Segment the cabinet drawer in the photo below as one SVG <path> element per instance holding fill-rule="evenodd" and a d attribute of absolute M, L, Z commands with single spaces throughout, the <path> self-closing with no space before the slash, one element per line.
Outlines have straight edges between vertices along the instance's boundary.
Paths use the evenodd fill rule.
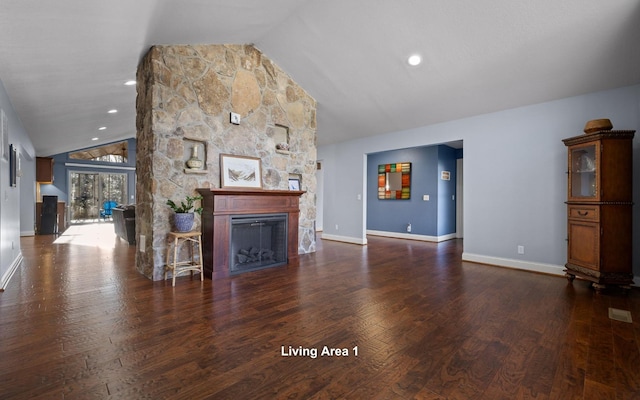
<path fill-rule="evenodd" d="M 599 221 L 599 206 L 588 206 L 582 205 L 578 206 L 574 205 L 568 205 L 568 217 L 571 219 L 576 219 L 588 221 Z"/>

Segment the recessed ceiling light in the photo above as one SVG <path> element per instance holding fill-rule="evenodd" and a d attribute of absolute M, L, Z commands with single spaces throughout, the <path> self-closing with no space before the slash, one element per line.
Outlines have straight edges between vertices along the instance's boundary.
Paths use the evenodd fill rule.
<path fill-rule="evenodd" d="M 99 130 L 103 131 L 101 130 L 105 130 L 108 129 L 104 126 L 97 129 Z"/>
<path fill-rule="evenodd" d="M 113 114 L 118 112 L 118 110 L 116 109 L 112 109 L 108 111 L 109 114 Z"/>
<path fill-rule="evenodd" d="M 407 61 L 408 61 L 409 65 L 414 66 L 416 66 L 420 64 L 422 60 L 421 56 L 417 54 L 414 54 L 409 57 Z"/>
<path fill-rule="evenodd" d="M 126 81 L 124 84 L 128 86 L 131 86 L 136 85 L 136 81 L 134 80 L 128 80 L 130 81 Z"/>
<path fill-rule="evenodd" d="M 95 137 L 90 140 L 95 141 L 96 141 L 100 138 L 97 137 Z"/>

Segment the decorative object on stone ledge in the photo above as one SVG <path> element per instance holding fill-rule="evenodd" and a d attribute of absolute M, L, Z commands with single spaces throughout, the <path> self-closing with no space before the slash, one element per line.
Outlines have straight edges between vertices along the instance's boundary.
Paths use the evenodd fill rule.
<path fill-rule="evenodd" d="M 198 154 L 198 150 L 199 146 L 197 145 L 193 145 L 192 150 L 191 158 L 187 160 L 186 164 L 189 169 L 201 169 L 203 165 L 203 161 L 199 158 Z"/>
<path fill-rule="evenodd" d="M 166 203 L 175 213 L 174 216 L 174 228 L 176 232 L 189 232 L 193 228 L 194 218 L 194 213 L 202 214 L 203 207 L 195 207 L 194 201 L 202 200 L 202 196 L 198 195 L 196 196 L 186 196 L 185 201 L 181 201 L 180 205 L 178 205 L 173 201 L 169 199 Z"/>
<path fill-rule="evenodd" d="M 289 144 L 285 142 L 280 143 L 276 144 L 276 149 L 281 150 L 288 151 L 289 149 Z"/>
<path fill-rule="evenodd" d="M 226 188 L 245 188 L 262 189 L 262 175 L 261 158 L 225 154 L 220 154 L 220 165 L 221 187 Z"/>
<path fill-rule="evenodd" d="M 613 125 L 609 119 L 595 119 L 587 122 L 584 128 L 584 132 L 587 134 L 593 133 L 601 131 L 608 131 L 613 129 Z"/>

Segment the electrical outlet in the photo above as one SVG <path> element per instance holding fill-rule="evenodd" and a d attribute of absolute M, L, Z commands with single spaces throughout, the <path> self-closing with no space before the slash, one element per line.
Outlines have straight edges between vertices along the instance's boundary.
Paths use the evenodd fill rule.
<path fill-rule="evenodd" d="M 517 249 L 518 254 L 522 254 L 521 255 L 525 254 L 525 250 L 524 246 L 520 245 L 519 246 L 518 244 Z"/>
<path fill-rule="evenodd" d="M 146 236 L 144 235 L 140 235 L 138 244 L 139 252 L 145 252 L 146 242 Z"/>
<path fill-rule="evenodd" d="M 429 201 L 429 195 L 425 194 L 424 196 L 423 194 L 423 201 Z"/>

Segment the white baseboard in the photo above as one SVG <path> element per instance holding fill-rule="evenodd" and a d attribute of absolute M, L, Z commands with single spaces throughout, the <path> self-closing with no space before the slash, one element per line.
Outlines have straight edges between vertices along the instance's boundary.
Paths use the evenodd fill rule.
<path fill-rule="evenodd" d="M 467 261 L 509 268 L 529 271 L 560 276 L 565 276 L 565 266 L 531 262 L 519 260 L 494 257 L 480 255 L 467 253 L 462 253 L 462 261 Z M 640 277 L 634 275 L 634 284 L 630 286 L 640 287 Z"/>
<path fill-rule="evenodd" d="M 367 235 L 378 236 L 396 238 L 413 240 L 433 242 L 440 242 L 449 240 L 454 239 L 457 237 L 455 233 L 441 236 L 436 236 L 420 235 L 408 233 L 403 233 L 383 231 L 371 230 L 367 230 Z"/>
<path fill-rule="evenodd" d="M 472 262 L 503 267 L 553 275 L 560 276 L 565 276 L 564 265 L 557 265 L 525 261 L 512 259 L 487 256 L 463 252 L 462 256 L 462 260 Z M 367 234 L 375 236 L 381 236 L 417 240 L 436 242 L 444 241 L 457 238 L 455 234 L 448 235 L 437 237 L 378 231 L 372 231 L 368 230 Z M 323 233 L 320 237 L 324 240 L 329 240 L 349 243 L 361 245 L 367 245 L 367 239 L 362 240 L 358 238 L 334 235 L 327 234 Z M 640 276 L 634 276 L 634 287 L 640 287 Z"/>
<path fill-rule="evenodd" d="M 21 237 L 35 236 L 35 230 L 31 231 L 21 231 L 20 234 Z"/>
<path fill-rule="evenodd" d="M 565 276 L 563 265 L 556 265 L 511 259 L 487 256 L 463 252 L 462 257 L 462 261 L 467 261 L 499 266 L 503 267 L 523 270 L 548 274 L 561 276 Z"/>
<path fill-rule="evenodd" d="M 0 291 L 4 291 L 8 285 L 9 281 L 13 275 L 20 265 L 23 259 L 23 258 L 21 251 L 10 267 L 5 273 L 2 277 L 0 281 Z"/>
<path fill-rule="evenodd" d="M 324 240 L 329 240 L 349 243 L 361 245 L 367 245 L 367 241 L 365 237 L 364 239 L 359 238 L 342 236 L 326 234 L 327 233 L 322 233 L 321 238 Z"/>

